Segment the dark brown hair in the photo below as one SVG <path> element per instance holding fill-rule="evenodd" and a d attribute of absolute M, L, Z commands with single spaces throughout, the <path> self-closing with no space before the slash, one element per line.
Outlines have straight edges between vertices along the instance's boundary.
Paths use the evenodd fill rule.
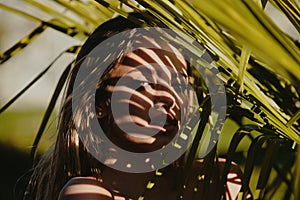
<path fill-rule="evenodd" d="M 36 163 L 33 168 L 33 172 L 24 195 L 24 199 L 57 199 L 60 191 L 66 182 L 71 178 L 77 176 L 93 176 L 97 178 L 100 178 L 101 164 L 91 156 L 85 148 L 83 142 L 79 138 L 74 123 L 72 109 L 72 94 L 74 82 L 81 64 L 88 54 L 101 42 L 114 35 L 127 30 L 144 26 L 153 26 L 153 23 L 142 19 L 142 15 L 133 13 L 129 15 L 128 19 L 120 16 L 110 20 L 100 25 L 89 37 L 82 47 L 77 57 L 76 63 L 69 77 L 64 100 L 60 113 L 57 131 L 57 138 L 55 143 Z M 78 113 L 86 116 L 88 114 L 83 108 L 79 108 Z M 91 133 L 86 140 L 96 140 Z"/>

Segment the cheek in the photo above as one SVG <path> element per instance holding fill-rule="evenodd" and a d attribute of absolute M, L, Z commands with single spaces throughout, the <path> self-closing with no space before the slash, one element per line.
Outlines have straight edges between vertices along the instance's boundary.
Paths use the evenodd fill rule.
<path fill-rule="evenodd" d="M 149 116 L 149 110 L 148 110 L 144 108 L 138 108 L 135 106 L 130 106 L 129 109 L 129 114 L 131 115 L 127 117 L 130 117 L 132 121 L 133 120 L 134 123 L 142 125 L 145 124 L 150 121 Z"/>
<path fill-rule="evenodd" d="M 141 116 L 139 117 L 147 118 L 147 114 L 150 108 L 154 104 L 152 99 L 148 96 L 147 97 L 147 93 L 143 91 L 139 91 L 137 90 L 132 94 L 128 100 L 124 100 L 127 101 L 127 105 L 123 105 L 126 106 L 128 106 L 129 110 L 129 114 L 132 115 Z"/>

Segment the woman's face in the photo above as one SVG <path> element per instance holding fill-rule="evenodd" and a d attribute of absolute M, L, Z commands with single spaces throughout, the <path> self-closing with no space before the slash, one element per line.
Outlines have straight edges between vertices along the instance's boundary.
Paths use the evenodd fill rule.
<path fill-rule="evenodd" d="M 188 84 L 187 74 L 186 70 L 187 68 L 185 60 L 181 55 L 169 52 L 153 49 L 141 48 L 133 52 L 128 53 L 122 62 L 113 68 L 109 75 L 105 89 L 110 95 L 110 105 L 106 107 L 102 104 L 102 116 L 98 116 L 102 120 L 99 120 L 102 128 L 110 140 L 119 147 L 132 152 L 150 152 L 161 148 L 169 143 L 177 133 L 180 128 L 182 112 L 185 112 L 185 108 L 187 103 L 184 98 L 187 96 L 185 89 Z"/>

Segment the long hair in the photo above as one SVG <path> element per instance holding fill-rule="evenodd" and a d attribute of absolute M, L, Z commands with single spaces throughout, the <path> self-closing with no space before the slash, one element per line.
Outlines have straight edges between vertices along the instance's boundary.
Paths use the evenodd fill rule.
<path fill-rule="evenodd" d="M 81 64 L 88 54 L 100 43 L 110 37 L 121 32 L 146 25 L 147 26 L 154 26 L 154 24 L 146 20 L 143 20 L 141 15 L 134 13 L 129 15 L 128 19 L 119 16 L 104 23 L 97 28 L 89 37 L 82 47 L 77 57 L 75 65 L 69 77 L 65 94 L 65 97 L 60 112 L 57 131 L 57 138 L 55 143 L 36 163 L 33 168 L 33 172 L 26 190 L 24 199 L 57 199 L 60 191 L 66 182 L 71 178 L 77 176 L 92 176 L 98 178 L 100 177 L 101 165 L 86 149 L 83 143 L 79 138 L 74 122 L 72 108 L 72 94 L 74 82 Z M 89 114 L 82 107 L 77 109 L 77 115 L 83 115 L 87 116 Z M 91 140 L 95 139 L 92 134 L 89 134 L 86 139 Z M 129 20 L 130 16 L 134 16 L 134 20 Z"/>
<path fill-rule="evenodd" d="M 80 176 L 92 176 L 97 179 L 101 179 L 101 172 L 102 164 L 96 159 L 91 151 L 95 152 L 99 155 L 106 153 L 103 150 L 106 143 L 99 135 L 90 122 L 97 118 L 92 99 L 93 98 L 98 102 L 105 102 L 111 95 L 104 90 L 106 77 L 109 73 L 126 55 L 126 44 L 131 44 L 132 40 L 140 44 L 143 40 L 132 38 L 126 38 L 118 44 L 113 41 L 109 41 L 106 48 L 115 47 L 121 52 L 113 52 L 105 57 L 112 57 L 113 62 L 103 60 L 99 59 L 99 51 L 108 51 L 105 47 L 100 49 L 96 49 L 100 43 L 113 36 L 128 30 L 134 31 L 135 28 L 146 27 L 154 27 L 165 28 L 165 26 L 158 21 L 151 21 L 143 19 L 142 15 L 135 13 L 131 13 L 127 19 L 123 17 L 117 17 L 102 24 L 92 33 L 82 47 L 78 55 L 74 66 L 68 80 L 63 103 L 61 108 L 57 130 L 57 138 L 55 144 L 42 157 L 34 166 L 32 175 L 25 196 L 28 199 L 56 199 L 65 183 L 73 177 Z M 183 156 L 181 156 L 174 165 L 178 166 L 183 164 Z M 171 55 L 165 50 L 158 51 L 164 55 Z M 82 76 L 80 69 L 86 70 L 85 76 Z M 149 37 L 157 38 L 155 34 L 149 33 Z M 187 74 L 190 75 L 189 70 L 189 63 L 187 63 Z M 80 130 L 84 130 L 84 136 L 80 135 Z M 104 63 L 108 63 L 108 67 L 103 67 Z M 170 53 L 180 57 L 175 52 Z"/>

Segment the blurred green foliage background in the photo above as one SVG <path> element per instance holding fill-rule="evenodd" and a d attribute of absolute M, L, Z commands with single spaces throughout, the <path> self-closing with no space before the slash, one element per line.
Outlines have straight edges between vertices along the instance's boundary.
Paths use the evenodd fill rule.
<path fill-rule="evenodd" d="M 32 42 L 22 51 L 15 55 L 13 59 L 1 64 L 0 73 L 0 104 L 4 104 L 11 98 L 39 72 L 52 62 L 56 55 L 71 46 L 82 43 L 85 31 L 92 31 L 100 22 L 113 16 L 113 12 L 102 7 L 98 11 L 94 5 L 88 7 L 97 10 L 95 16 L 86 16 L 85 1 L 77 4 L 69 4 L 69 1 L 57 0 L 60 6 L 52 1 L 47 1 L 48 5 L 60 14 L 50 13 L 45 7 L 44 12 L 23 2 L 28 2 L 34 4 L 32 0 L 18 1 L 0 0 L 1 4 L 11 4 L 20 10 L 30 14 L 34 13 L 40 18 L 48 22 L 56 23 L 64 28 L 69 28 L 70 22 L 59 15 L 74 16 L 65 8 L 74 9 L 81 18 L 77 16 L 78 21 L 90 18 L 92 22 L 82 28 L 75 19 L 75 27 L 79 30 L 76 40 L 52 28 L 47 28 L 37 39 Z M 1 175 L 0 182 L 0 199 L 13 199 L 13 188 L 18 178 L 32 167 L 29 153 L 37 132 L 59 76 L 69 60 L 73 59 L 74 55 L 69 56 L 65 55 L 55 63 L 54 69 L 49 71 L 42 79 L 11 107 L 0 115 L 0 171 Z M 243 36 L 247 36 L 248 32 L 241 32 L 245 35 L 239 35 L 239 31 L 244 29 L 237 23 L 248 25 L 243 21 L 231 24 L 226 22 L 233 19 L 223 18 L 223 9 L 227 8 L 229 13 L 238 11 L 226 1 L 215 1 L 211 4 L 205 1 L 200 5 L 196 0 L 187 2 L 193 2 L 198 10 L 212 14 L 206 24 L 192 11 L 190 17 L 195 16 L 196 21 L 206 28 L 204 36 L 211 34 L 220 40 L 221 47 L 228 48 L 232 54 L 230 59 L 238 64 L 233 56 L 241 56 L 232 51 L 221 39 L 228 35 L 227 29 L 232 28 L 232 32 L 237 34 L 233 41 L 232 45 L 244 52 L 250 50 L 240 45 L 244 43 L 248 45 L 259 43 L 257 47 L 258 51 L 253 52 L 264 58 L 268 65 L 275 68 L 272 64 L 273 59 L 265 59 L 269 56 L 278 54 L 256 41 L 255 37 L 244 41 Z M 24 37 L 41 23 L 29 19 L 0 8 L 0 52 L 2 53 L 10 47 L 17 41 Z M 277 189 L 271 199 L 285 199 L 285 195 L 294 174 L 289 172 L 300 166 L 300 156 L 298 156 L 298 164 L 293 164 L 292 150 L 283 148 L 278 153 L 275 162 L 279 163 L 279 169 L 272 169 L 269 181 L 273 184 L 279 184 L 269 186 Z M 287 20 L 283 21 L 283 15 L 268 2 L 265 11 L 276 23 L 284 29 L 289 37 L 299 41 L 299 32 L 290 25 L 287 25 Z M 234 121 L 227 119 L 218 144 L 218 155 L 225 155 L 233 135 L 239 127 Z M 54 112 L 38 149 L 40 154 L 54 141 L 56 120 L 56 112 Z M 245 161 L 251 140 L 247 137 L 238 146 L 234 160 L 244 169 Z M 250 187 L 257 197 L 260 191 L 255 189 L 265 152 L 261 151 L 255 164 Z M 243 73 L 234 71 L 235 79 L 243 80 Z M 120 2 L 108 0 L 112 7 L 117 7 Z M 264 36 L 262 27 L 261 32 L 252 28 L 253 33 Z M 284 166 L 293 165 L 292 169 L 283 172 Z M 215 26 L 213 19 L 221 23 L 219 27 Z M 243 124 L 254 123 L 244 118 Z M 214 39 L 202 37 L 210 42 L 215 43 Z M 275 56 L 274 60 L 280 63 L 280 56 Z M 284 122 L 278 120 L 281 127 L 285 128 Z M 292 135 L 294 140 L 299 139 L 296 134 Z M 277 176 L 281 182 L 273 182 Z M 248 81 L 248 87 L 251 88 L 252 81 Z M 251 18 L 253 23 L 257 23 L 255 18 Z M 152 2 L 154 7 L 160 4 Z M 239 66 L 228 66 L 234 69 Z M 166 14 L 165 18 L 172 16 Z M 249 28 L 254 25 L 249 23 Z M 287 70 L 291 65 L 286 65 Z M 164 1 L 156 1 L 163 4 Z M 247 20 L 246 16 L 241 20 Z M 226 66 L 226 62 L 220 63 Z M 261 42 L 268 42 L 268 39 Z M 272 2 L 282 2 L 278 0 Z M 215 15 L 218 11 L 220 15 Z M 207 24 L 212 23 L 212 27 Z M 262 50 L 261 55 L 258 50 Z M 254 132 L 254 136 L 259 134 Z M 268 200 L 268 195 L 264 198 Z M 56 20 L 51 21 L 52 17 Z"/>

